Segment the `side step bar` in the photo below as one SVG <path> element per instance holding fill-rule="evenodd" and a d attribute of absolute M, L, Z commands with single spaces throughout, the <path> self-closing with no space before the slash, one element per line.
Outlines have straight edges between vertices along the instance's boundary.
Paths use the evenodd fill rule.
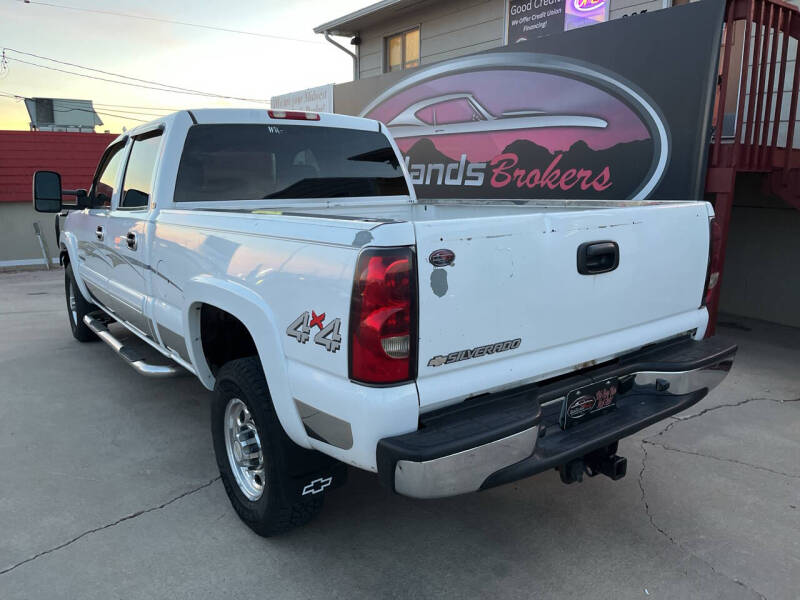
<path fill-rule="evenodd" d="M 156 378 L 165 378 L 183 374 L 185 371 L 178 366 L 162 365 L 155 365 L 145 362 L 144 358 L 133 348 L 127 347 L 110 333 L 106 324 L 100 320 L 95 318 L 90 315 L 85 315 L 83 319 L 84 323 L 103 341 L 119 355 L 135 370 L 140 374 L 144 376 Z"/>

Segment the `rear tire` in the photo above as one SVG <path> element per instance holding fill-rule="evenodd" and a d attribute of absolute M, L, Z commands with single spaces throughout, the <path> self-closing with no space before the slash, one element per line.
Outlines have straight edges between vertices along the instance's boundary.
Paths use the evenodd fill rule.
<path fill-rule="evenodd" d="M 275 413 L 261 364 L 257 357 L 248 357 L 227 362 L 217 373 L 215 396 L 211 406 L 211 426 L 215 454 L 224 488 L 239 517 L 257 534 L 267 537 L 282 533 L 308 522 L 322 509 L 324 493 L 303 497 L 297 494 L 296 485 L 291 476 L 293 465 L 316 453 L 299 447 L 288 438 Z"/>
<path fill-rule="evenodd" d="M 68 264 L 65 272 L 65 292 L 68 318 L 73 336 L 80 342 L 86 342 L 93 341 L 98 339 L 95 333 L 84 323 L 83 319 L 85 315 L 98 310 L 98 307 L 84 298 L 75 280 L 74 273 L 71 264 Z"/>

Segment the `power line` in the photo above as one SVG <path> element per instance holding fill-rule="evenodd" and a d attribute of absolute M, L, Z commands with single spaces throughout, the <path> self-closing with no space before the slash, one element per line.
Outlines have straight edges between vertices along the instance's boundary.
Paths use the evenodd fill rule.
<path fill-rule="evenodd" d="M 194 92 L 183 91 L 161 87 L 157 87 L 128 82 L 114 80 L 57 68 L 39 64 L 11 57 L 6 59 L 19 63 L 54 71 L 95 80 L 141 88 L 154 90 L 193 95 L 198 95 L 209 96 L 205 94 L 198 94 Z"/>
<path fill-rule="evenodd" d="M 162 111 L 167 112 L 175 112 L 185 110 L 184 108 L 169 108 L 165 107 L 143 106 L 119 105 L 115 104 L 95 103 L 93 105 L 99 106 L 115 108 L 128 108 L 154 110 Z"/>
<path fill-rule="evenodd" d="M 219 98 L 243 101 L 257 103 L 262 103 L 269 104 L 269 100 L 244 98 L 200 92 L 186 91 L 179 89 L 173 89 L 165 87 L 158 87 L 123 81 L 114 80 L 57 68 L 27 61 L 11 57 L 8 57 L 9 60 L 19 63 L 67 74 L 105 82 L 134 87 L 172 93 L 198 96 L 210 98 Z"/>
<path fill-rule="evenodd" d="M 186 108 L 178 108 L 151 106 L 127 105 L 111 104 L 91 101 L 94 107 L 101 107 L 101 109 L 110 109 L 114 110 L 121 109 L 144 109 L 144 111 L 138 111 L 118 110 L 118 112 L 137 114 L 161 116 L 162 113 L 180 112 Z M 0 91 L 0 96 L 4 96 L 20 100 L 27 98 L 32 99 L 22 95 Z M 80 106 L 78 103 L 86 102 L 81 100 L 59 99 L 62 104 Z M 145 111 L 161 111 L 161 113 L 150 112 Z"/>
<path fill-rule="evenodd" d="M 96 114 L 105 116 L 109 116 L 126 120 L 131 120 L 144 123 L 149 121 L 146 119 L 141 119 L 125 115 L 118 114 L 87 109 L 76 108 L 72 108 L 64 110 L 54 108 L 53 112 L 63 113 L 76 111 Z"/>
<path fill-rule="evenodd" d="M 2 50 L 22 55 L 63 65 L 112 76 L 137 82 L 171 88 L 189 92 L 207 95 L 212 93 L 172 85 L 115 73 L 81 65 L 44 56 L 22 51 L 7 47 Z M 15 60 L 13 57 L 11 60 Z"/>
<path fill-rule="evenodd" d="M 126 105 L 112 104 L 92 101 L 94 106 L 99 106 L 109 108 L 128 108 L 149 110 L 167 112 L 175 112 L 185 110 L 185 108 L 175 108 L 155 106 Z M 67 103 L 73 102 L 73 100 L 65 99 L 60 100 Z M 74 100 L 74 102 L 83 102 L 80 100 Z M 129 111 L 121 111 L 125 113 Z M 134 110 L 129 112 L 135 112 Z"/>
<path fill-rule="evenodd" d="M 130 120 L 144 123 L 149 121 L 146 119 L 141 119 L 124 115 L 101 111 L 77 108 L 72 108 L 66 110 L 54 109 L 54 112 L 69 112 L 73 111 L 88 112 L 94 113 L 99 115 L 108 116 L 121 119 L 122 120 Z M 0 97 L 10 100 L 23 100 L 27 98 L 13 94 L 9 94 L 0 92 Z"/>
<path fill-rule="evenodd" d="M 208 97 L 213 97 L 257 103 L 269 103 L 269 100 L 238 97 L 231 96 L 176 86 L 102 70 L 27 52 L 5 47 L 3 52 L 10 52 L 80 69 L 136 82 L 148 85 L 138 85 L 128 82 L 118 81 L 57 68 L 27 61 L 6 55 L 7 60 L 69 74 L 118 84 L 157 90 Z"/>
<path fill-rule="evenodd" d="M 153 119 L 140 119 L 128 115 L 133 114 L 144 116 L 151 116 L 162 117 L 167 115 L 154 113 L 144 113 L 128 111 L 118 111 L 110 112 L 106 109 L 97 110 L 92 102 L 93 110 L 92 110 L 73 104 L 71 108 L 62 109 L 54 107 L 53 111 L 62 113 L 75 111 L 84 112 L 92 112 L 106 116 L 111 116 L 117 118 L 135 120 L 133 121 L 146 122 Z M 0 96 L 10 99 L 21 100 L 34 100 L 33 98 L 0 90 Z M 57 100 L 61 104 L 65 104 L 70 107 L 70 100 Z M 120 112 L 128 114 L 119 114 Z"/>
<path fill-rule="evenodd" d="M 62 112 L 62 113 L 75 111 L 86 112 L 95 112 L 99 114 L 113 114 L 107 112 L 100 112 L 103 110 L 114 110 L 112 109 L 98 108 L 93 105 L 93 111 L 91 110 L 74 106 L 70 107 L 67 103 L 68 108 L 58 109 L 54 109 L 55 112 Z M 111 115 L 121 117 L 128 115 L 148 116 L 155 117 L 163 117 L 167 115 L 160 113 L 154 113 L 127 111 L 123 110 L 121 111 L 114 111 L 116 112 L 125 114 L 115 114 Z M 63 106 L 63 101 L 60 102 Z"/>
<path fill-rule="evenodd" d="M 221 27 L 163 18 L 154 17 L 96 9 L 91 9 L 30 0 L 25 0 L 25 4 L 32 4 L 82 12 L 102 14 L 136 19 L 166 23 L 205 29 L 272 39 L 313 44 L 323 44 L 322 41 L 288 37 L 256 32 Z"/>
<path fill-rule="evenodd" d="M 112 110 L 116 112 L 141 115 L 162 117 L 171 112 L 175 112 L 183 109 L 172 109 L 160 112 L 154 112 L 150 110 L 127 110 L 125 106 L 103 104 L 90 101 L 93 107 L 102 110 Z M 86 100 L 80 100 L 58 99 L 60 105 L 68 107 L 77 108 L 83 107 Z"/>

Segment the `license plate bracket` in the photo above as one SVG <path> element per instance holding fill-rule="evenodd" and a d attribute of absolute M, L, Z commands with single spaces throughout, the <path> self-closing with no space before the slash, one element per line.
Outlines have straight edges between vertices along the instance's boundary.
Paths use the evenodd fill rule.
<path fill-rule="evenodd" d="M 559 421 L 562 429 L 567 429 L 576 424 L 606 413 L 616 408 L 617 394 L 619 387 L 619 381 L 617 377 L 612 377 L 572 390 L 566 395 L 562 404 L 560 417 Z"/>

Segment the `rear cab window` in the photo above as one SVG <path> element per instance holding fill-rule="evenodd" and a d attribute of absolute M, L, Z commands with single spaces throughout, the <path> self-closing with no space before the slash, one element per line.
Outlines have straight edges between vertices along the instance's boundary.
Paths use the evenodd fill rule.
<path fill-rule="evenodd" d="M 397 156 L 385 135 L 378 132 L 319 126 L 238 124 L 194 125 L 188 132 L 178 171 L 174 198 L 176 202 L 275 199 L 308 199 L 408 195 L 409 191 Z"/>

